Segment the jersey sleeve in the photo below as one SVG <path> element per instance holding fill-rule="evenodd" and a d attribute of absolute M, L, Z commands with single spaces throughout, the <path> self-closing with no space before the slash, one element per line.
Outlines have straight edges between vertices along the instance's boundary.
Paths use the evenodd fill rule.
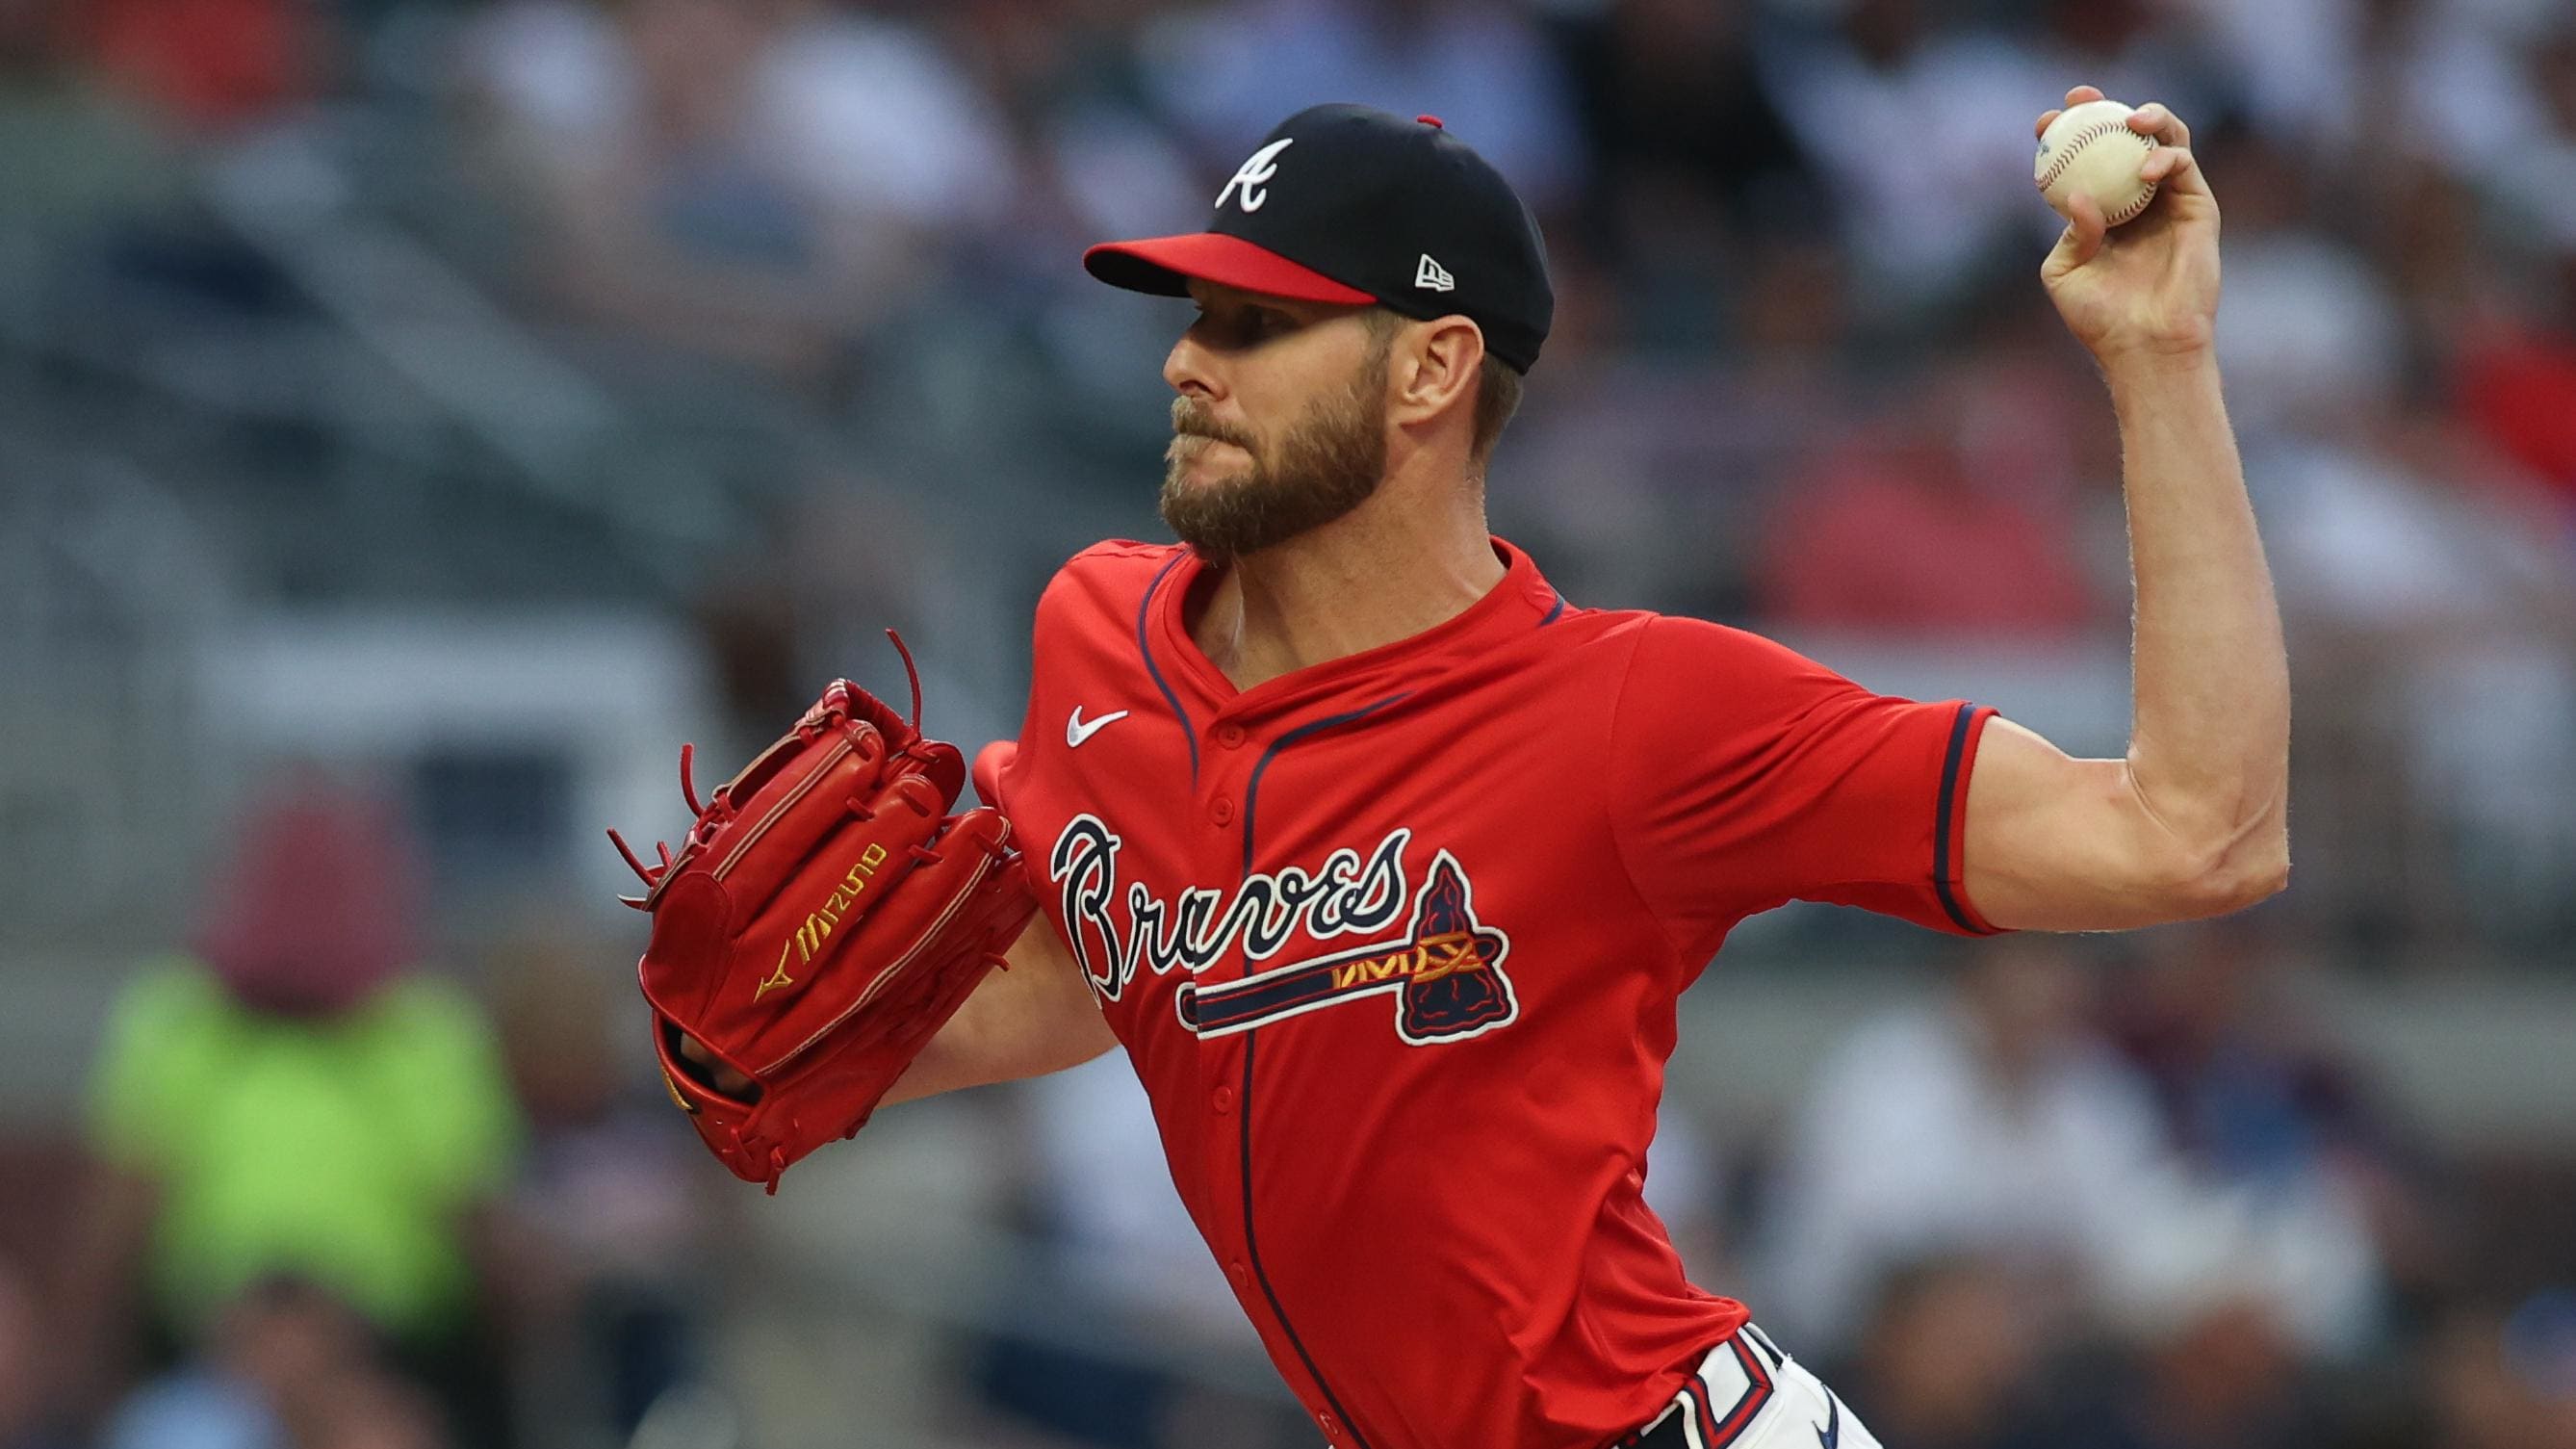
<path fill-rule="evenodd" d="M 1006 818 L 1009 814 L 1003 776 L 1016 761 L 1020 745 L 1014 740 L 997 740 L 984 745 L 976 754 L 969 775 L 980 804 L 1002 811 Z"/>
<path fill-rule="evenodd" d="M 1629 875 L 1682 951 L 1696 963 L 1744 916 L 1794 899 L 1853 905 L 1956 934 L 1990 934 L 1961 885 L 1965 801 L 1977 740 L 1992 711 L 1959 701 L 1927 704 L 1876 694 L 1770 640 L 1699 620 L 1658 617 L 1644 625 L 1613 710 L 1610 768 L 1613 827 Z"/>
<path fill-rule="evenodd" d="M 1173 545 L 1113 539 L 1087 547 L 1064 562 L 1040 593 L 1031 623 L 1031 680 L 1018 738 L 989 744 L 977 757 L 971 774 L 981 800 L 1011 814 L 1008 802 L 1026 771 L 1047 769 L 1067 728 L 1061 684 L 1050 690 L 1050 681 L 1102 679 L 1143 659 L 1149 675 L 1153 667 L 1144 647 L 1145 605 L 1182 550 Z M 1151 675 L 1156 688 L 1163 688 L 1160 675 Z"/>

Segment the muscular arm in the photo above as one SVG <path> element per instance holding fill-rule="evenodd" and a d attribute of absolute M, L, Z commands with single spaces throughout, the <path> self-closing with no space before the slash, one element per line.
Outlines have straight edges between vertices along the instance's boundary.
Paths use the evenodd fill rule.
<path fill-rule="evenodd" d="M 893 1086 L 885 1101 L 895 1103 L 957 1089 L 1048 1074 L 1088 1062 L 1118 1045 L 1086 980 L 1047 917 L 1040 912 L 1006 953 L 1010 969 L 990 973 Z"/>
<path fill-rule="evenodd" d="M 1036 915 L 1005 954 L 1009 969 L 990 972 L 891 1088 L 883 1102 L 891 1104 L 963 1088 L 1048 1074 L 1088 1062 L 1117 1045 L 1078 966 L 1043 913 Z M 682 1038 L 680 1055 L 708 1073 L 706 1080 L 718 1090 L 738 1097 L 751 1083 L 731 1070 L 713 1065 L 697 1041 Z"/>
<path fill-rule="evenodd" d="M 2280 620 L 2208 340 L 2217 294 L 2216 207 L 2191 160 L 2182 123 L 2151 106 L 2139 121 L 2165 140 L 2149 175 L 2163 175 L 2158 210 L 2106 243 L 2098 212 L 2083 206 L 2042 273 L 2064 316 L 2100 360 L 2120 426 L 2135 595 L 2132 733 L 2125 759 L 2074 760 L 2028 730 L 1997 720 L 1982 734 L 1967 801 L 1964 882 L 1969 898 L 1995 926 L 2066 930 L 2114 929 L 2223 913 L 2279 891 L 2288 871 L 2286 816 L 2289 691 Z"/>

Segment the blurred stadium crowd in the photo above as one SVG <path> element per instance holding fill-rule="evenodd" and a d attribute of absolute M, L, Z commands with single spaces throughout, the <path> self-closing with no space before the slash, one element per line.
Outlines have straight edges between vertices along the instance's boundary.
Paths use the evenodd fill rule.
<path fill-rule="evenodd" d="M 1493 475 L 1495 519 L 1577 603 L 1681 610 L 1769 631 L 1884 690 L 1986 699 L 2079 751 L 2122 748 L 2126 572 L 2111 413 L 2033 277 L 2055 225 L 2027 181 L 2032 118 L 2078 80 L 2182 113 L 2227 214 L 2222 364 L 2293 637 L 2298 877 L 2282 900 L 2218 927 L 1959 947 L 1820 909 L 1754 923 L 1691 1001 L 1651 1188 L 1701 1283 L 1742 1296 L 1898 1449 L 2571 1449 L 2576 1436 L 2576 124 L 2576 9 L 2542 0 L 5 0 L 0 10 L 0 1002 L 0 1449 L 568 1449 L 620 1445 L 1263 1449 L 1312 1443 L 1182 1217 L 1124 1062 L 895 1112 L 760 1200 L 709 1163 L 645 1073 L 600 826 L 682 736 L 740 757 L 839 673 L 886 682 L 875 630 L 899 625 L 930 664 L 931 731 L 972 742 L 1013 731 L 1029 607 L 1054 562 L 1102 535 L 1147 535 L 1166 416 L 1156 366 L 1184 313 L 1089 282 L 1074 261 L 1089 240 L 1196 228 L 1220 182 L 1275 119 L 1320 99 L 1435 113 L 1512 177 L 1547 226 L 1559 322 Z"/>

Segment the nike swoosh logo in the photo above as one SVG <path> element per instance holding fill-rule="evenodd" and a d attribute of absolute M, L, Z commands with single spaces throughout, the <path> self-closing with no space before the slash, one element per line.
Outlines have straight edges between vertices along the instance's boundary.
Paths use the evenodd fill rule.
<path fill-rule="evenodd" d="M 1839 1449 L 1839 1400 L 1828 1391 L 1829 1417 L 1827 1425 L 1816 1427 L 1815 1431 L 1823 1449 Z"/>
<path fill-rule="evenodd" d="M 1122 710 L 1086 721 L 1082 717 L 1081 706 L 1076 706 L 1069 717 L 1066 732 L 1067 746 L 1078 748 L 1101 729 L 1128 716 L 1129 711 Z"/>

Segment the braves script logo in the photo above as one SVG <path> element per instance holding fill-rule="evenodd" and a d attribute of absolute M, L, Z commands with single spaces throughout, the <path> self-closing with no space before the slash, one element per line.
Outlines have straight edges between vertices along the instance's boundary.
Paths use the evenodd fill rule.
<path fill-rule="evenodd" d="M 1279 140 L 1264 146 L 1250 156 L 1220 191 L 1214 206 L 1221 208 L 1240 186 L 1239 204 L 1245 213 L 1257 212 L 1267 200 L 1266 184 L 1276 175 L 1279 168 L 1277 158 L 1294 141 L 1293 137 Z"/>
<path fill-rule="evenodd" d="M 1502 967 L 1510 946 L 1507 934 L 1476 919 L 1470 877 L 1447 850 L 1439 851 L 1417 896 L 1403 861 L 1412 831 L 1392 830 L 1365 859 L 1350 848 L 1335 850 L 1314 873 L 1297 866 L 1249 875 L 1229 900 L 1221 890 L 1192 886 L 1168 903 L 1137 881 L 1125 887 L 1126 930 L 1116 920 L 1118 837 L 1097 817 L 1084 813 L 1065 826 L 1050 854 L 1050 879 L 1058 884 L 1071 946 L 1095 990 L 1106 1000 L 1118 1000 L 1141 968 L 1200 976 L 1239 947 L 1248 962 L 1267 961 L 1295 938 L 1366 937 L 1364 943 L 1212 986 L 1189 980 L 1178 988 L 1174 1002 L 1183 1026 L 1201 1037 L 1231 1034 L 1368 995 L 1396 995 L 1396 1032 L 1410 1045 L 1470 1038 L 1518 1019 L 1516 993 Z"/>

